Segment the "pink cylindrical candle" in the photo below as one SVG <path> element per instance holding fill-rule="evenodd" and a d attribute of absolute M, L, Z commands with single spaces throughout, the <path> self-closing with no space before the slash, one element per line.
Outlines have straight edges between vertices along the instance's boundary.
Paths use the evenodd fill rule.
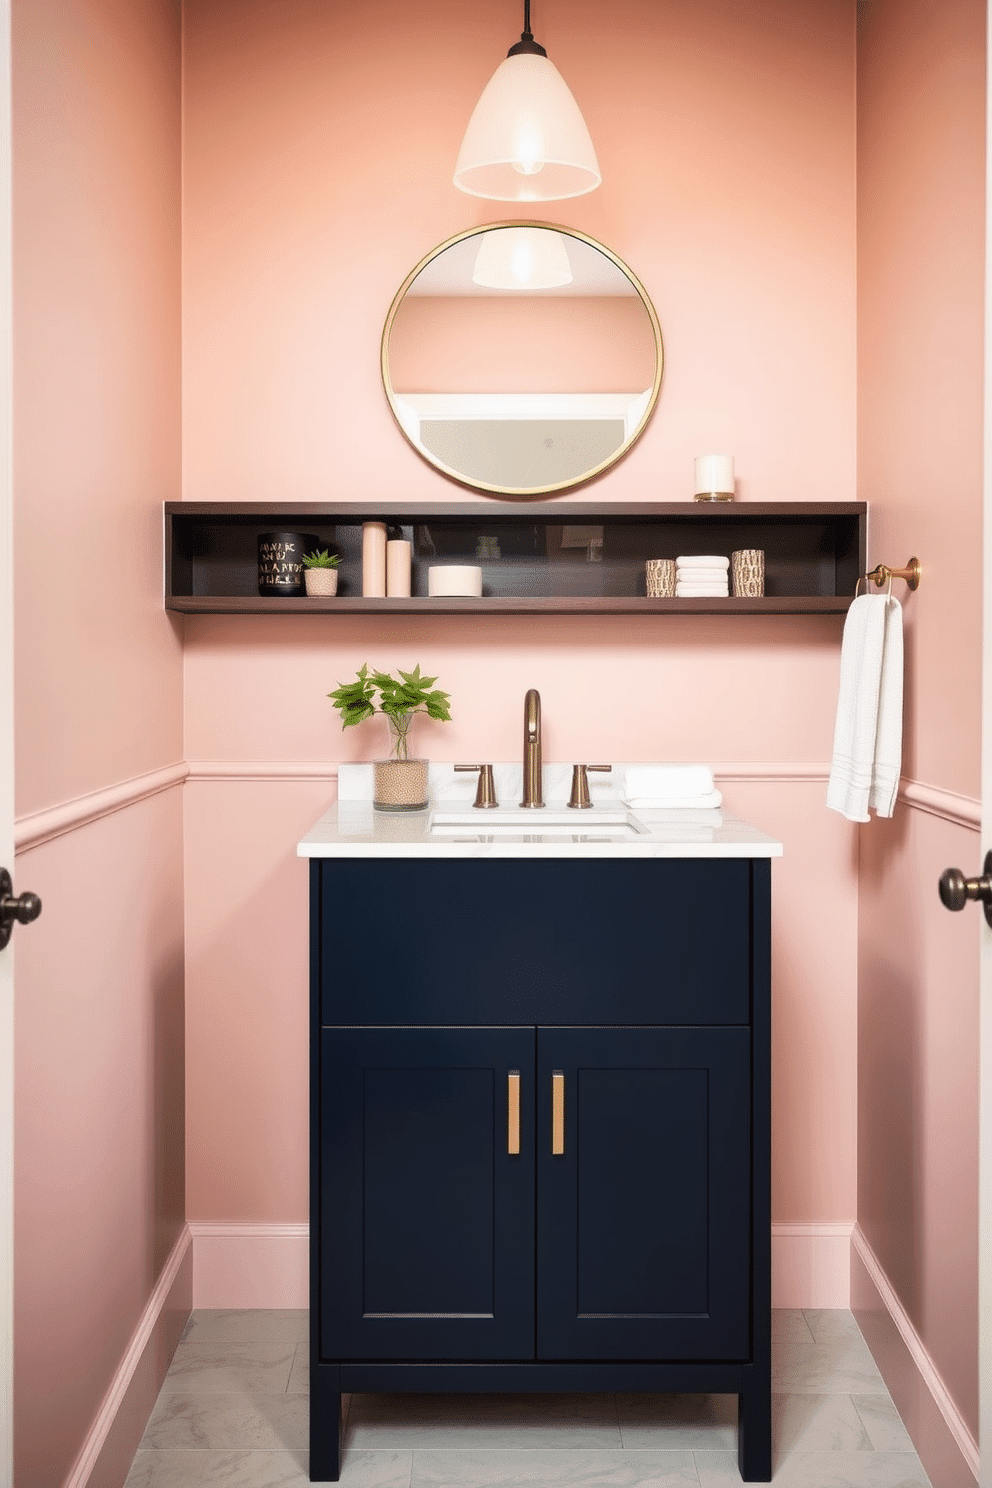
<path fill-rule="evenodd" d="M 411 593 L 411 544 L 408 540 L 387 540 L 386 547 L 386 593 L 388 597 L 409 597 Z"/>
<path fill-rule="evenodd" d="M 365 522 L 363 527 L 362 570 L 362 592 L 364 597 L 386 597 L 386 546 L 387 528 L 384 522 Z"/>

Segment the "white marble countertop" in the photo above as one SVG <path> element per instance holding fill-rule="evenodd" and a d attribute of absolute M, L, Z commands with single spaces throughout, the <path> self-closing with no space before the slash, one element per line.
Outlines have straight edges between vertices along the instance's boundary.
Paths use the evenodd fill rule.
<path fill-rule="evenodd" d="M 782 856 L 782 844 L 766 833 L 718 809 L 626 807 L 623 801 L 623 766 L 614 766 L 614 776 L 589 775 L 593 807 L 583 812 L 566 809 L 572 767 L 550 764 L 543 770 L 545 809 L 528 812 L 522 821 L 515 808 L 520 798 L 520 766 L 494 766 L 501 811 L 474 810 L 475 774 L 454 774 L 451 766 L 431 764 L 428 807 L 423 811 L 399 813 L 375 811 L 371 804 L 372 766 L 341 766 L 338 799 L 299 842 L 297 852 L 300 857 L 427 857 L 768 858 Z"/>

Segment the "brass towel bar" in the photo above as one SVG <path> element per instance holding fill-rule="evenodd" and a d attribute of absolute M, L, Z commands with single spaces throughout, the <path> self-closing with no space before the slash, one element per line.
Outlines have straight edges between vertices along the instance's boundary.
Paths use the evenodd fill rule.
<path fill-rule="evenodd" d="M 904 579 L 910 591 L 915 591 L 919 586 L 921 578 L 922 568 L 919 559 L 912 556 L 904 568 L 895 568 L 882 564 L 878 564 L 875 569 L 865 574 L 866 580 L 874 582 L 880 589 L 886 582 L 890 583 L 893 578 Z"/>

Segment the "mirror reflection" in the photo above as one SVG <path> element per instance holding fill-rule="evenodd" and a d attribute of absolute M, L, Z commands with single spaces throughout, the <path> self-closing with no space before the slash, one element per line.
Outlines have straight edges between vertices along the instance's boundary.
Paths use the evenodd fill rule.
<path fill-rule="evenodd" d="M 409 275 L 393 302 L 383 334 L 382 369 L 387 398 L 400 427 L 419 453 L 439 470 L 475 488 L 519 497 L 566 489 L 603 470 L 619 458 L 642 431 L 657 399 L 664 358 L 656 313 L 636 277 L 608 248 L 565 228 L 523 223 L 482 227 L 445 242 Z"/>

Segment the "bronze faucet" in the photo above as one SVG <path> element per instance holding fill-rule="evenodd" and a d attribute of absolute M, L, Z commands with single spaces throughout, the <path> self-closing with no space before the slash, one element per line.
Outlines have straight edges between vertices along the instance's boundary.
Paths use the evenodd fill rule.
<path fill-rule="evenodd" d="M 523 763 L 523 798 L 520 804 L 522 808 L 540 808 L 544 806 L 542 794 L 541 704 L 539 692 L 532 688 L 526 693 L 524 715 Z"/>

